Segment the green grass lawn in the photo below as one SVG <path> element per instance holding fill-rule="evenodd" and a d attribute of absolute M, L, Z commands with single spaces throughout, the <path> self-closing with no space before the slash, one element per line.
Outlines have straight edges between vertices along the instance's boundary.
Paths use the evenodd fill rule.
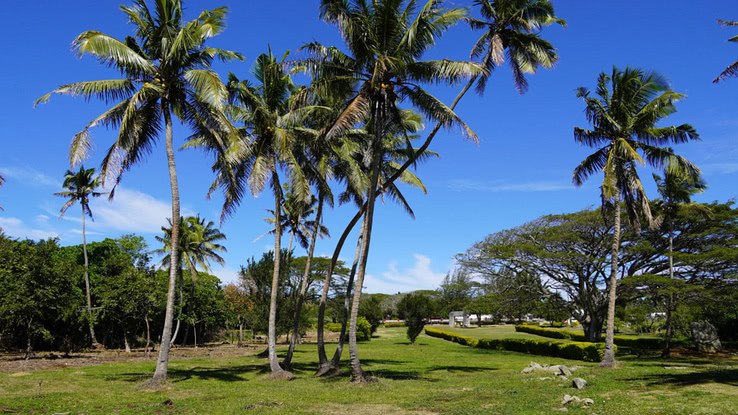
<path fill-rule="evenodd" d="M 382 381 L 376 384 L 354 385 L 348 382 L 348 365 L 344 360 L 343 377 L 319 379 L 312 376 L 316 366 L 315 345 L 300 345 L 295 357 L 295 374 L 299 377 L 291 382 L 266 380 L 268 361 L 251 356 L 195 359 L 170 362 L 170 384 L 164 390 L 155 392 L 139 390 L 137 386 L 154 372 L 154 362 L 118 363 L 50 371 L 0 373 L 0 413 L 139 414 L 143 413 L 202 414 L 248 413 L 365 414 L 527 414 L 550 413 L 559 407 L 565 393 L 595 400 L 595 406 L 588 408 L 568 408 L 571 414 L 738 414 L 738 361 L 630 359 L 617 370 L 599 370 L 595 364 L 514 353 L 477 349 L 422 335 L 414 346 L 407 343 L 403 328 L 380 329 L 378 337 L 360 345 L 359 352 L 366 371 Z M 571 388 L 569 382 L 537 379 L 545 374 L 523 375 L 519 372 L 531 362 L 583 366 L 574 374 L 589 381 L 587 388 L 578 391 Z"/>

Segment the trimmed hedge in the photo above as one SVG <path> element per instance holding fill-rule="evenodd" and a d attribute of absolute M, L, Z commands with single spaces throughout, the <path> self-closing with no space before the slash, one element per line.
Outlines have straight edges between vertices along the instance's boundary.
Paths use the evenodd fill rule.
<path fill-rule="evenodd" d="M 383 324 L 385 328 L 398 327 L 406 327 L 406 323 L 402 322 L 388 322 Z"/>
<path fill-rule="evenodd" d="M 461 344 L 484 349 L 516 351 L 523 353 L 565 358 L 575 360 L 591 361 L 596 362 L 601 361 L 604 354 L 604 344 L 598 343 L 578 342 L 551 340 L 519 339 L 504 338 L 502 339 L 477 339 L 433 328 L 426 328 L 425 333 L 430 336 L 440 338 Z M 617 345 L 614 350 L 617 351 Z"/>
<path fill-rule="evenodd" d="M 340 323 L 329 323 L 325 324 L 325 326 L 326 329 L 331 332 L 340 332 L 342 324 Z M 348 331 L 348 326 L 347 329 Z"/>
<path fill-rule="evenodd" d="M 538 327 L 527 325 L 515 325 L 516 332 L 523 332 L 533 334 L 544 337 L 559 339 L 572 340 L 582 342 L 586 341 L 585 337 L 583 333 L 566 330 L 553 329 Z M 614 336 L 614 343 L 618 346 L 640 349 L 663 349 L 664 345 L 664 339 L 655 337 L 636 337 Z M 674 347 L 684 347 L 690 344 L 688 341 L 681 339 L 672 339 L 670 344 Z"/>

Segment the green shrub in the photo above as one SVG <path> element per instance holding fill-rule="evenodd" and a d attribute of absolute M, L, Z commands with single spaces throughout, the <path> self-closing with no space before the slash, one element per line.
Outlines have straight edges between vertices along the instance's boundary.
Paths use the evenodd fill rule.
<path fill-rule="evenodd" d="M 586 340 L 583 333 L 565 330 L 551 329 L 528 326 L 529 325 L 516 325 L 514 329 L 518 332 L 523 332 L 533 334 L 544 337 L 559 339 L 568 339 L 580 342 L 585 342 Z M 656 337 L 640 337 L 614 336 L 614 343 L 618 346 L 640 349 L 662 349 L 664 346 L 664 339 Z M 683 339 L 672 339 L 671 344 L 674 347 L 686 347 L 690 345 L 690 342 Z"/>
<path fill-rule="evenodd" d="M 601 360 L 604 354 L 604 344 L 600 343 L 577 342 L 553 340 L 519 339 L 512 339 L 508 338 L 498 339 L 477 339 L 433 328 L 426 328 L 425 333 L 432 337 L 436 337 L 462 344 L 485 349 L 514 351 L 523 353 L 565 358 L 575 360 L 591 361 L 596 362 Z M 617 351 L 617 345 L 614 350 Z"/>
<path fill-rule="evenodd" d="M 406 323 L 402 322 L 387 322 L 389 323 L 384 323 L 384 327 L 386 328 L 397 327 L 406 327 Z"/>
<path fill-rule="evenodd" d="M 331 332 L 340 332 L 341 328 L 341 323 L 328 323 L 326 324 L 325 325 L 325 329 Z"/>

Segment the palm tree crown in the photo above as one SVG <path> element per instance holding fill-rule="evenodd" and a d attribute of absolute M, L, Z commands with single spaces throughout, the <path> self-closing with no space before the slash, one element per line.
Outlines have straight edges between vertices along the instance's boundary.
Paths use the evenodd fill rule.
<path fill-rule="evenodd" d="M 69 199 L 63 205 L 60 212 L 60 219 L 70 207 L 79 202 L 82 208 L 83 213 L 94 220 L 89 204 L 90 197 L 99 197 L 107 193 L 95 191 L 101 185 L 101 181 L 100 177 L 93 177 L 95 172 L 95 168 L 86 169 L 81 165 L 79 171 L 75 172 L 71 170 L 67 170 L 64 178 L 63 187 L 69 190 L 54 193 L 54 195 L 64 197 Z"/>
<path fill-rule="evenodd" d="M 696 172 L 697 168 L 684 158 L 675 155 L 672 149 L 662 146 L 669 144 L 677 144 L 699 139 L 699 135 L 691 125 L 683 124 L 678 126 L 656 127 L 657 123 L 677 111 L 673 103 L 685 97 L 668 88 L 668 82 L 658 74 L 645 72 L 639 69 L 626 68 L 623 72 L 614 67 L 611 75 L 600 73 L 596 93 L 599 98 L 592 97 L 588 88 L 579 87 L 576 94 L 586 102 L 585 114 L 588 121 L 593 124 L 593 129 L 574 128 L 575 141 L 586 146 L 599 148 L 576 167 L 573 173 L 573 183 L 579 186 L 592 175 L 601 172 L 605 173 L 602 188 L 603 200 L 611 200 L 617 192 L 625 203 L 632 225 L 637 232 L 640 228 L 640 218 L 645 218 L 650 226 L 652 218 L 646 195 L 636 170 L 637 165 L 648 164 L 659 169 L 668 160 L 672 160 L 674 169 Z"/>

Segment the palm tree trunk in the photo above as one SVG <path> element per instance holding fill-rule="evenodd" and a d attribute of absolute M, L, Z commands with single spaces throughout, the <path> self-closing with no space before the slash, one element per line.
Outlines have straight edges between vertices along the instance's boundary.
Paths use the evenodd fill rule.
<path fill-rule="evenodd" d="M 333 271 L 336 265 L 345 241 L 355 225 L 365 212 L 366 205 L 365 203 L 355 215 L 347 226 L 339 239 L 335 249 L 328 269 L 326 274 L 319 304 L 317 328 L 317 339 L 320 368 L 316 374 L 320 376 L 324 366 L 329 364 L 325 351 L 324 338 L 324 332 L 325 310 L 327 302 L 327 298 L 332 278 Z"/>
<path fill-rule="evenodd" d="M 92 346 L 94 348 L 98 348 L 99 344 L 95 336 L 93 320 L 89 276 L 89 268 L 86 241 L 85 218 L 85 213 L 84 204 L 81 202 L 82 212 L 82 228 L 83 246 L 84 268 L 84 274 L 87 304 L 88 317 L 89 321 L 89 328 Z"/>
<path fill-rule="evenodd" d="M 300 339 L 299 327 L 301 310 L 304 299 L 308 288 L 311 264 L 318 235 L 320 231 L 324 199 L 320 197 L 317 210 L 315 222 L 315 228 L 312 234 L 306 262 L 306 266 L 300 286 L 300 290 L 296 304 L 291 337 L 287 356 L 284 360 L 283 363 L 286 368 L 290 367 L 291 362 L 295 347 Z"/>
<path fill-rule="evenodd" d="M 146 339 L 145 354 L 145 358 L 148 358 L 150 349 L 150 328 L 148 316 L 148 311 L 144 319 L 146 327 Z"/>
<path fill-rule="evenodd" d="M 131 349 L 127 334 L 124 328 L 123 332 L 123 336 L 125 352 L 127 353 L 131 353 Z"/>
<path fill-rule="evenodd" d="M 193 314 L 194 304 L 195 286 L 197 279 L 197 273 L 196 269 L 193 264 L 191 271 L 192 284 L 191 287 L 189 300 L 187 304 L 187 314 L 188 318 L 194 318 Z M 182 344 L 186 346 L 188 339 L 189 330 L 186 329 Z"/>
<path fill-rule="evenodd" d="M 619 187 L 616 187 L 616 191 L 614 199 L 614 233 L 611 254 L 611 269 L 609 281 L 609 288 L 608 309 L 605 348 L 603 359 L 600 364 L 600 367 L 612 368 L 616 366 L 614 351 L 614 321 L 615 315 L 616 293 L 617 276 L 621 226 L 620 192 Z"/>
<path fill-rule="evenodd" d="M 662 358 L 670 358 L 670 344 L 671 338 L 673 334 L 672 311 L 674 298 L 673 299 L 674 294 L 670 294 L 667 300 L 666 319 L 665 324 L 666 328 L 664 348 L 661 355 Z"/>
<path fill-rule="evenodd" d="M 279 286 L 279 282 L 281 254 L 281 236 L 282 232 L 281 223 L 281 188 L 276 168 L 276 158 L 272 159 L 272 183 L 275 195 L 275 240 L 273 276 L 270 297 L 270 305 L 268 327 L 268 351 L 270 366 L 272 372 L 271 377 L 281 379 L 292 379 L 291 373 L 283 370 L 279 363 L 276 350 L 276 323 L 277 297 Z"/>
<path fill-rule="evenodd" d="M 357 242 L 357 246 L 354 259 L 347 284 L 346 295 L 344 301 L 344 308 L 342 318 L 342 322 L 338 344 L 335 352 L 331 361 L 331 365 L 337 369 L 340 361 L 345 341 L 346 330 L 348 322 L 352 293 L 356 271 L 360 258 L 364 238 L 363 238 L 366 225 L 366 218 L 365 216 Z"/>
<path fill-rule="evenodd" d="M 352 381 L 358 383 L 369 381 L 362 370 L 358 352 L 356 338 L 356 331 L 359 305 L 361 296 L 363 281 L 366 273 L 373 221 L 373 216 L 377 192 L 378 181 L 382 158 L 382 142 L 384 135 L 384 110 L 387 104 L 376 101 L 375 105 L 374 128 L 374 139 L 372 152 L 371 175 L 366 201 L 367 206 L 366 213 L 363 245 L 354 292 L 351 310 L 349 333 L 349 349 L 352 371 Z M 383 97 L 379 99 L 387 99 Z"/>
<path fill-rule="evenodd" d="M 170 347 L 173 347 L 179 332 L 180 327 L 181 323 L 182 309 L 184 303 L 183 298 L 183 278 L 182 274 L 181 269 L 178 269 L 178 281 L 177 286 L 178 284 L 179 302 L 179 308 L 177 317 L 176 322 L 176 326 L 170 342 Z"/>
<path fill-rule="evenodd" d="M 162 99 L 161 107 L 165 122 L 165 139 L 171 190 L 172 204 L 172 224 L 170 258 L 170 271 L 165 318 L 159 355 L 155 372 L 149 383 L 151 387 L 157 387 L 166 380 L 167 374 L 172 328 L 174 313 L 174 304 L 177 274 L 179 262 L 178 248 L 180 216 L 179 195 L 173 145 L 172 121 L 167 100 Z"/>

